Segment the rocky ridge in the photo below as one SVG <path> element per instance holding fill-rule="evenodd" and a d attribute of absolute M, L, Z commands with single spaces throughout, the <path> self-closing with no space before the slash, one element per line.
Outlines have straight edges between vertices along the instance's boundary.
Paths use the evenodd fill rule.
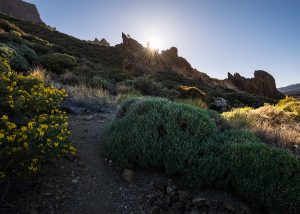
<path fill-rule="evenodd" d="M 266 72 L 261 70 L 254 71 L 254 78 L 248 79 L 237 73 L 233 75 L 228 72 L 228 79 L 222 80 L 213 79 L 206 74 L 195 69 L 194 69 L 186 59 L 178 55 L 178 49 L 174 47 L 169 48 L 171 49 L 163 50 L 160 54 L 158 50 L 154 50 L 148 47 L 144 47 L 137 41 L 122 33 L 123 43 L 115 47 L 120 48 L 127 52 L 126 56 L 123 61 L 123 68 L 131 73 L 136 73 L 140 72 L 153 74 L 162 71 L 170 71 L 184 76 L 188 78 L 195 79 L 202 84 L 211 87 L 221 86 L 222 87 L 232 89 L 238 91 L 243 91 L 249 93 L 267 97 L 273 99 L 278 99 L 283 98 L 283 95 L 277 90 L 275 80 L 273 76 Z"/>

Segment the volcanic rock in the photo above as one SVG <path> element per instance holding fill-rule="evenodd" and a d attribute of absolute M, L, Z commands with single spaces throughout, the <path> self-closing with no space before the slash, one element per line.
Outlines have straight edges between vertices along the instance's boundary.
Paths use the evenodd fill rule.
<path fill-rule="evenodd" d="M 230 73 L 228 73 L 228 80 L 237 88 L 242 91 L 271 98 L 272 99 L 280 99 L 284 97 L 281 93 L 277 90 L 275 80 L 272 75 L 271 75 L 265 71 L 261 70 L 256 70 L 254 73 L 254 78 L 249 79 L 241 76 L 240 74 L 236 73 L 233 75 Z"/>
<path fill-rule="evenodd" d="M 93 41 L 87 41 L 88 43 L 95 44 L 101 46 L 109 47 L 110 45 L 105 38 L 103 38 L 99 41 L 96 37 Z"/>
<path fill-rule="evenodd" d="M 29 21 L 35 23 L 43 23 L 43 22 L 40 17 L 40 15 L 35 5 L 21 0 L 0 0 L 0 12 L 17 18 L 22 20 Z"/>

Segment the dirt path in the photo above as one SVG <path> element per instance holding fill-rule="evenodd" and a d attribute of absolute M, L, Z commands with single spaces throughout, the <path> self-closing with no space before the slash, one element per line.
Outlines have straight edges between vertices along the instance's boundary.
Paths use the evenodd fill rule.
<path fill-rule="evenodd" d="M 74 116 L 70 116 L 69 120 L 71 133 L 71 140 L 78 150 L 79 159 L 75 161 L 79 167 L 76 167 L 71 171 L 73 191 L 71 199 L 67 201 L 60 211 L 62 213 L 134 213 L 145 213 L 147 204 L 146 198 L 151 196 L 151 178 L 146 179 L 141 175 L 137 174 L 136 179 L 134 183 L 126 183 L 120 179 L 120 171 L 102 157 L 100 151 L 100 138 L 103 127 L 108 121 L 112 119 L 113 114 L 92 114 L 94 115 Z"/>

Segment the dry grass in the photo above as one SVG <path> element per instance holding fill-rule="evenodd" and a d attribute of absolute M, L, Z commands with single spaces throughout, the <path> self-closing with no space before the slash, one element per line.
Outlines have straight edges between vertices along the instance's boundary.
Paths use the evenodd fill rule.
<path fill-rule="evenodd" d="M 281 147 L 286 148 L 293 152 L 295 154 L 300 155 L 300 125 L 299 120 L 295 117 L 293 113 L 277 108 L 277 106 L 267 105 L 257 109 L 253 109 L 248 107 L 244 108 L 235 109 L 229 112 L 222 113 L 222 116 L 225 121 L 226 126 L 235 129 L 247 129 L 251 131 L 261 138 L 264 142 Z"/>
<path fill-rule="evenodd" d="M 46 70 L 41 67 L 37 67 L 33 68 L 30 72 L 29 70 L 29 75 L 40 80 L 44 82 L 44 83 L 49 85 L 51 81 L 51 79 L 50 75 Z"/>
<path fill-rule="evenodd" d="M 92 88 L 82 84 L 80 85 L 72 86 L 68 86 L 66 89 L 69 95 L 69 98 L 75 105 L 85 107 L 89 109 L 98 111 L 100 109 L 104 107 L 102 106 L 108 105 L 114 103 L 114 99 L 109 93 L 109 92 L 103 89 L 99 88 Z"/>

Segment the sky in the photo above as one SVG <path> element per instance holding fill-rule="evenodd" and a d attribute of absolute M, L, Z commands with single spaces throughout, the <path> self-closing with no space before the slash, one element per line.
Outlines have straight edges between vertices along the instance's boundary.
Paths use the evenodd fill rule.
<path fill-rule="evenodd" d="M 274 76 L 278 87 L 282 87 L 291 84 L 300 83 L 300 0 L 83 0 L 24 0 L 36 5 L 44 22 L 55 27 L 61 32 L 83 39 L 105 38 L 112 46 L 122 42 L 121 33 L 124 32 L 144 45 L 150 40 L 157 40 L 160 50 L 164 50 L 174 46 L 178 48 L 179 54 L 188 60 L 194 68 L 215 78 L 222 79 L 227 78 L 227 72 L 233 73 L 237 72 L 248 78 L 253 77 L 254 70 L 265 70 Z"/>

